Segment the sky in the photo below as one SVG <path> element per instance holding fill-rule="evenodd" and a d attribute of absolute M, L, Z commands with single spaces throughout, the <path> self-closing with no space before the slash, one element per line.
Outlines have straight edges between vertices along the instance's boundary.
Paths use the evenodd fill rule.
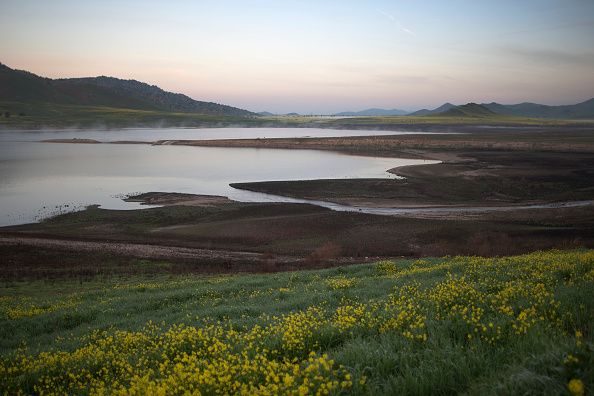
<path fill-rule="evenodd" d="M 374 107 L 412 110 L 437 107 L 445 102 L 459 104 L 471 102 L 574 104 L 594 97 L 594 0 L 539 0 L 349 1 L 345 0 L 291 1 L 218 1 L 42 0 L 0 0 L 0 62 L 14 68 L 27 70 L 42 76 L 60 78 L 105 75 L 148 82 L 170 91 L 183 93 L 195 99 L 227 104 L 254 111 L 281 113 L 323 114 Z"/>

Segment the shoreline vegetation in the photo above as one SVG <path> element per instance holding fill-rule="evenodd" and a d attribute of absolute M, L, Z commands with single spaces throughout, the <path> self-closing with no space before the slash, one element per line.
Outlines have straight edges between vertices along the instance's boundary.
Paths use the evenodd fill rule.
<path fill-rule="evenodd" d="M 306 116 L 294 116 L 234 118 L 210 116 L 196 117 L 184 113 L 176 116 L 170 114 L 165 118 L 143 115 L 132 121 L 111 121 L 103 116 L 91 117 L 87 120 L 78 122 L 46 120 L 35 121 L 21 120 L 12 121 L 0 120 L 0 132 L 4 129 L 26 130 L 63 129 L 77 130 L 98 129 L 114 130 L 129 128 L 226 128 L 230 127 L 243 128 L 317 128 L 340 129 L 369 130 L 407 130 L 416 131 L 429 129 L 458 128 L 480 125 L 499 127 L 573 127 L 578 128 L 594 125 L 594 120 L 576 120 L 520 119 L 496 118 L 490 119 L 461 117 L 457 118 L 437 118 L 406 116 L 386 118 L 369 117 L 353 118 L 346 118 L 336 117 L 332 119 Z"/>
<path fill-rule="evenodd" d="M 33 130 L 52 129 L 107 129 L 136 128 L 179 128 L 268 127 L 314 128 L 385 130 L 408 130 L 456 128 L 474 127 L 478 125 L 504 127 L 554 127 L 558 126 L 579 128 L 594 125 L 594 119 L 560 119 L 534 118 L 494 114 L 486 116 L 452 115 L 442 116 L 438 115 L 424 116 L 369 116 L 355 117 L 292 115 L 274 116 L 236 116 L 182 112 L 170 112 L 155 110 L 120 108 L 114 108 L 106 106 L 84 106 L 61 104 L 0 102 L 1 115 L 10 114 L 10 117 L 0 116 L 0 129 Z"/>

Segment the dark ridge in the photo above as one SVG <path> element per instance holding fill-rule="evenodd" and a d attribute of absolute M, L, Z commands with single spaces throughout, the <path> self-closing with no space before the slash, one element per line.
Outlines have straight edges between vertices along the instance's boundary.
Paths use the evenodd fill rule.
<path fill-rule="evenodd" d="M 430 115 L 439 116 L 466 117 L 475 117 L 473 118 L 491 117 L 497 114 L 482 105 L 474 103 L 468 103 L 468 104 L 457 106 L 451 108 L 446 111 Z"/>
<path fill-rule="evenodd" d="M 225 105 L 209 102 L 197 101 L 185 95 L 166 91 L 156 86 L 133 80 L 125 80 L 106 76 L 82 78 L 58 79 L 52 79 L 41 77 L 25 71 L 12 69 L 0 63 L 0 101 L 11 101 L 25 103 L 46 103 L 68 105 L 101 106 L 140 110 L 193 113 L 212 115 L 241 116 L 254 116 L 255 114 L 249 111 Z"/>

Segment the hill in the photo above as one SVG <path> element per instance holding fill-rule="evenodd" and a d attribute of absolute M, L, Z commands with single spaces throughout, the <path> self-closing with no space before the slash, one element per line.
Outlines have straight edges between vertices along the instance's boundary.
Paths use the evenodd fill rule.
<path fill-rule="evenodd" d="M 505 105 L 493 102 L 481 105 L 496 113 L 504 115 L 532 117 L 537 118 L 572 119 L 594 119 L 594 98 L 584 102 L 572 105 L 552 106 L 526 102 L 521 104 Z"/>
<path fill-rule="evenodd" d="M 574 105 L 568 105 L 552 106 L 528 102 L 517 104 L 507 105 L 494 102 L 488 103 L 481 103 L 482 109 L 475 108 L 474 110 L 466 109 L 475 115 L 467 115 L 465 116 L 482 117 L 493 114 L 487 113 L 485 109 L 495 114 L 511 116 L 537 118 L 558 119 L 594 119 L 594 98 Z M 446 113 L 450 110 L 459 107 L 449 103 L 445 104 L 433 110 L 423 109 L 407 114 L 409 116 L 416 116 L 437 115 L 435 114 L 461 116 L 465 111 L 464 109 L 450 113 Z"/>
<path fill-rule="evenodd" d="M 51 79 L 38 76 L 30 72 L 12 69 L 0 63 L 0 102 L 15 102 L 27 104 L 44 103 L 48 104 L 90 106 L 98 107 L 103 106 L 126 109 L 189 113 L 230 116 L 252 116 L 256 114 L 246 110 L 210 102 L 197 101 L 185 95 L 166 91 L 156 86 L 133 80 L 125 80 L 106 76 L 83 78 L 59 79 Z"/>
<path fill-rule="evenodd" d="M 371 108 L 366 110 L 358 111 L 349 111 L 332 114 L 335 116 L 399 116 L 408 114 L 408 112 L 404 110 L 396 109 L 389 109 Z"/>
<path fill-rule="evenodd" d="M 456 106 L 448 102 L 432 110 L 424 109 L 423 109 L 407 114 L 409 116 L 422 116 L 436 114 L 444 112 Z"/>
<path fill-rule="evenodd" d="M 469 103 L 467 104 L 453 107 L 443 112 L 438 113 L 429 115 L 433 116 L 464 117 L 482 118 L 496 116 L 497 114 L 489 109 L 481 105 L 474 103 Z"/>

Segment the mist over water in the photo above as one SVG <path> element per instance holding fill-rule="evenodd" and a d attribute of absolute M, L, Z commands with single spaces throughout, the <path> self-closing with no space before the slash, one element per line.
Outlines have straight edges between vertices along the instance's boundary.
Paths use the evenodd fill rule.
<path fill-rule="evenodd" d="M 208 140 L 231 139 L 270 138 L 293 138 L 359 136 L 422 134 L 435 134 L 430 132 L 385 131 L 371 130 L 340 130 L 321 128 L 132 128 L 113 130 L 107 129 L 85 130 L 54 130 L 50 129 L 38 131 L 0 131 L 0 141 L 36 141 L 52 139 L 93 139 L 101 142 L 120 141 L 142 141 L 151 142 L 159 140 Z"/>
<path fill-rule="evenodd" d="M 127 203 L 120 198 L 127 194 L 155 191 L 177 192 L 226 196 L 234 200 L 251 202 L 266 201 L 280 201 L 293 202 L 294 200 L 234 189 L 228 183 L 238 182 L 335 178 L 374 178 L 395 177 L 385 171 L 396 166 L 429 163 L 433 161 L 356 156 L 325 151 L 173 146 L 40 143 L 50 133 L 62 138 L 67 138 L 57 132 L 41 132 L 24 135 L 12 133 L 0 133 L 0 225 L 18 224 L 36 221 L 55 214 L 83 208 L 95 204 L 111 209 L 135 209 L 142 207 L 137 203 Z M 247 138 L 270 132 L 250 129 L 241 131 L 226 131 L 226 136 L 241 133 Z M 142 141 L 148 133 L 162 136 L 161 131 L 129 131 Z M 106 131 L 93 131 L 75 134 L 79 138 L 91 138 Z M 296 130 L 293 134 L 302 134 L 304 130 Z M 117 134 L 119 140 L 130 139 Z M 197 133 L 193 130 L 178 133 Z M 281 132 L 289 135 L 288 129 Z"/>

